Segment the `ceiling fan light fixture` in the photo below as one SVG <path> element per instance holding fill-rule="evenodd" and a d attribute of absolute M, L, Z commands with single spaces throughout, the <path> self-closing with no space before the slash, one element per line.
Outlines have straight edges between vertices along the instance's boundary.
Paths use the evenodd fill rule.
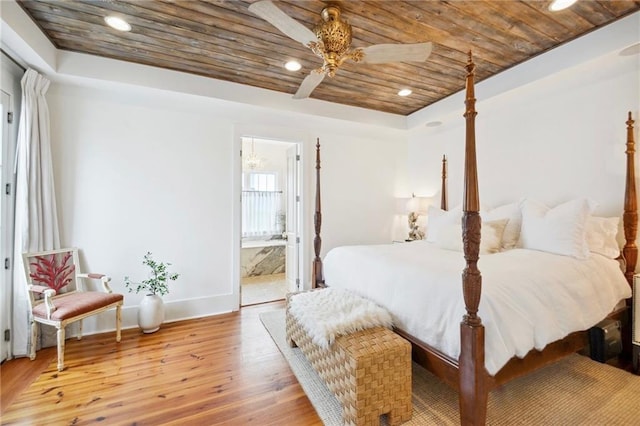
<path fill-rule="evenodd" d="M 553 0 L 550 4 L 548 8 L 549 10 L 554 12 L 563 10 L 573 5 L 578 0 Z"/>
<path fill-rule="evenodd" d="M 315 26 L 314 31 L 317 37 L 322 43 L 326 51 L 335 53 L 336 55 L 341 56 L 349 50 L 352 39 L 352 27 L 347 21 L 340 18 L 340 9 L 336 6 L 327 6 L 321 11 L 322 21 Z"/>
<path fill-rule="evenodd" d="M 284 66 L 288 71 L 298 71 L 300 70 L 302 66 L 301 65 L 298 61 L 294 60 L 289 60 L 291 61 L 286 62 Z"/>
<path fill-rule="evenodd" d="M 404 88 L 406 89 L 401 89 L 398 93 L 397 92 L 398 96 L 405 97 L 410 95 L 411 93 L 412 95 L 412 90 L 408 89 Z"/>
<path fill-rule="evenodd" d="M 132 28 L 131 25 L 121 18 L 116 16 L 106 16 L 104 19 L 107 25 L 119 31 L 124 31 L 122 32 L 131 31 Z"/>
<path fill-rule="evenodd" d="M 328 76 L 333 77 L 337 69 L 345 60 L 350 59 L 358 63 L 363 57 L 361 50 L 351 50 L 352 34 L 352 28 L 348 21 L 340 19 L 341 12 L 338 6 L 326 6 L 321 13 L 322 21 L 315 26 L 313 31 L 316 36 L 318 41 L 309 43 L 309 46 L 315 54 L 323 59 L 323 64 L 322 69 Z"/>
<path fill-rule="evenodd" d="M 339 67 L 347 60 L 369 64 L 378 64 L 394 62 L 425 62 L 432 51 L 432 43 L 428 42 L 408 44 L 381 44 L 358 48 L 352 47 L 352 28 L 348 21 L 341 19 L 340 7 L 334 4 L 325 6 L 321 13 L 321 21 L 311 30 L 288 15 L 270 0 L 259 0 L 253 2 L 249 5 L 248 10 L 270 23 L 288 37 L 302 44 L 323 60 L 323 64 L 319 68 L 311 70 L 301 83 L 293 98 L 300 99 L 308 98 L 315 88 L 322 82 L 325 77 L 334 77 Z"/>

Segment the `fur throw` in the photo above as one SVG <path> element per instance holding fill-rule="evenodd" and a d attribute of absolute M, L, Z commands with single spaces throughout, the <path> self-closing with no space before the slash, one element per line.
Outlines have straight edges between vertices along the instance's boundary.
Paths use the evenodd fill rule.
<path fill-rule="evenodd" d="M 369 300 L 343 289 L 326 288 L 319 290 L 299 293 L 291 296 L 289 302 L 289 312 L 305 330 L 311 338 L 313 343 L 325 349 L 329 348 L 337 336 L 345 335 L 368 328 L 382 326 L 392 328 L 392 319 L 388 311 Z"/>

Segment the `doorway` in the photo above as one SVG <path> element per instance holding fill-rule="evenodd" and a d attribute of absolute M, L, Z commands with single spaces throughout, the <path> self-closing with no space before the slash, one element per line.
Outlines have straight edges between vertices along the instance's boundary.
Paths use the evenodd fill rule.
<path fill-rule="evenodd" d="M 300 239 L 299 234 L 300 212 L 300 156 L 298 143 L 273 140 L 254 137 L 242 137 L 241 222 L 242 235 L 240 253 L 240 306 L 247 306 L 284 299 L 287 292 L 297 290 L 300 283 Z"/>

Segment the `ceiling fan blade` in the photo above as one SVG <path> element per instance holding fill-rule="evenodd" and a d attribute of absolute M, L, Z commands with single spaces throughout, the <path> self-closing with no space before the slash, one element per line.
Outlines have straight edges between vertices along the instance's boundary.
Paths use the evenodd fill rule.
<path fill-rule="evenodd" d="M 304 79 L 300 86 L 298 90 L 293 97 L 293 99 L 300 99 L 307 98 L 317 86 L 321 83 L 325 76 L 325 72 L 318 72 L 314 70 Z"/>
<path fill-rule="evenodd" d="M 315 34 L 310 30 L 286 14 L 269 0 L 262 0 L 251 4 L 248 8 L 248 10 L 265 20 L 289 37 L 307 46 L 308 43 L 317 41 Z"/>
<path fill-rule="evenodd" d="M 373 64 L 395 62 L 424 62 L 430 55 L 432 48 L 432 42 L 409 44 L 384 44 L 374 45 L 361 49 L 365 55 L 361 62 Z"/>

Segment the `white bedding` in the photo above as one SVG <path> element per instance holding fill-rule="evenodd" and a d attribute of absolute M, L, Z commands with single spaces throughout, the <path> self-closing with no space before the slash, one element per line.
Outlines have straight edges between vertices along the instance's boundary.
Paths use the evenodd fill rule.
<path fill-rule="evenodd" d="M 631 290 L 620 269 L 617 261 L 595 254 L 584 260 L 532 250 L 515 249 L 495 254 L 481 256 L 478 265 L 482 275 L 482 293 L 479 314 L 485 327 L 485 359 L 487 371 L 493 376 L 513 356 L 523 357 L 533 348 L 541 350 L 548 344 L 575 331 L 588 329 L 609 314 L 620 300 L 631 296 Z M 337 247 L 331 250 L 323 260 L 325 280 L 328 286 L 349 289 L 376 302 L 391 311 L 394 325 L 455 359 L 460 353 L 460 323 L 465 312 L 462 294 L 462 271 L 465 264 L 462 252 L 436 248 L 434 244 L 422 241 L 400 244 Z"/>

